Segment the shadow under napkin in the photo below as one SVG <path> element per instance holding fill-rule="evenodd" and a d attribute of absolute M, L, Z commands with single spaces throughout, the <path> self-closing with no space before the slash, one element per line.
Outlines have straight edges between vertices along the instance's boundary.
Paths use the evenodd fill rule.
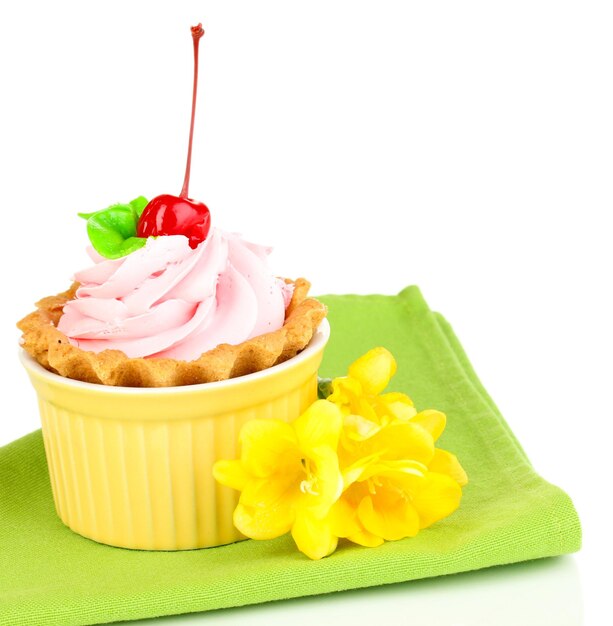
<path fill-rule="evenodd" d="M 201 611 L 436 576 L 572 552 L 580 548 L 581 534 L 578 518 L 569 496 L 536 474 L 517 440 L 478 380 L 451 328 L 441 316 L 430 311 L 417 287 L 409 287 L 397 296 L 328 296 L 321 299 L 328 305 L 332 334 L 321 371 L 322 377 L 343 374 L 350 363 L 368 349 L 382 344 L 397 357 L 398 371 L 389 389 L 408 392 L 419 408 L 435 407 L 447 413 L 449 423 L 438 445 L 457 454 L 470 478 L 459 511 L 412 538 L 369 549 L 346 544 L 329 557 L 315 563 L 298 553 L 288 536 L 267 542 L 247 541 L 219 548 L 171 553 L 133 551 L 105 546 L 78 536 L 63 525 L 55 515 L 40 430 L 0 449 L 0 625 L 80 625 Z"/>

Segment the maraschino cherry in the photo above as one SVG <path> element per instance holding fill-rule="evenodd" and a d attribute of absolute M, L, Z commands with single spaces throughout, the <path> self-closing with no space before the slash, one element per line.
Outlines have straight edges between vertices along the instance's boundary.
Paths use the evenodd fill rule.
<path fill-rule="evenodd" d="M 185 235 L 189 240 L 190 247 L 195 248 L 206 239 L 210 229 L 210 211 L 204 203 L 188 198 L 188 190 L 189 184 L 197 91 L 198 71 L 198 55 L 199 41 L 204 33 L 203 26 L 199 24 L 191 28 L 194 50 L 194 73 L 191 120 L 185 176 L 182 191 L 178 197 L 168 194 L 159 195 L 151 200 L 144 209 L 137 226 L 137 235 L 144 238 L 152 236 L 169 235 Z"/>

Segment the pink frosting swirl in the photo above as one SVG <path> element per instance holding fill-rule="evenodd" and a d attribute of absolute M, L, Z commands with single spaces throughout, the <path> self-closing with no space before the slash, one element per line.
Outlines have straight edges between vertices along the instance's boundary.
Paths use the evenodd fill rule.
<path fill-rule="evenodd" d="M 128 357 L 166 357 L 189 361 L 222 343 L 237 344 L 258 335 L 279 329 L 284 324 L 285 312 L 294 288 L 272 275 L 266 265 L 270 249 L 244 241 L 238 235 L 212 229 L 207 239 L 195 249 L 190 248 L 187 238 L 181 235 L 150 238 L 145 246 L 125 257 L 115 260 L 104 259 L 90 249 L 95 265 L 76 274 L 74 279 L 80 283 L 75 299 L 66 304 L 57 328 L 81 349 L 98 352 L 108 349 L 122 350 Z"/>

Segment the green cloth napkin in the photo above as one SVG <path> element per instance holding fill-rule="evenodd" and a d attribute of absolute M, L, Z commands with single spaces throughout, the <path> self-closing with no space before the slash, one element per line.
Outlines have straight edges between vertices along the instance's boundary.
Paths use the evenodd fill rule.
<path fill-rule="evenodd" d="M 271 541 L 246 541 L 218 548 L 171 553 L 134 551 L 104 546 L 74 534 L 60 522 L 54 511 L 40 430 L 0 449 L 0 625 L 57 625 L 70 626 L 208 610 L 417 579 L 572 552 L 580 549 L 580 525 L 571 501 L 564 492 L 537 476 L 516 438 L 481 385 L 452 330 L 441 316 L 430 311 L 418 289 L 410 286 L 397 296 L 329 296 L 322 299 L 328 304 L 332 335 L 320 375 L 343 375 L 351 361 L 369 349 L 381 345 L 391 350 L 398 360 L 398 372 L 389 388 L 409 393 L 419 408 L 437 408 L 447 413 L 448 425 L 439 445 L 457 454 L 471 479 L 458 512 L 412 538 L 369 549 L 345 543 L 330 557 L 314 563 L 298 552 L 288 536 Z"/>

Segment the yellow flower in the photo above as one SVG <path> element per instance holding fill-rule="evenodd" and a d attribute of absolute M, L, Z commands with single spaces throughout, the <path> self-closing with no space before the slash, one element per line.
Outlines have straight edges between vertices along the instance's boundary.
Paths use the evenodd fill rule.
<path fill-rule="evenodd" d="M 467 483 L 466 474 L 454 455 L 434 446 L 446 426 L 446 415 L 435 410 L 416 411 L 410 398 L 402 393 L 381 394 L 396 371 L 396 364 L 392 355 L 383 348 L 377 348 L 365 354 L 350 366 L 348 376 L 331 381 L 333 393 L 327 398 L 341 409 L 344 419 L 339 455 L 345 485 L 343 494 L 331 511 L 329 518 L 334 533 L 361 545 L 374 547 L 386 540 L 395 540 L 416 535 L 418 531 L 449 515 L 459 506 L 462 486 Z"/>
<path fill-rule="evenodd" d="M 373 547 L 381 544 L 385 540 L 395 540 L 416 535 L 418 531 L 451 514 L 459 505 L 462 493 L 461 487 L 467 484 L 467 477 L 456 456 L 433 445 L 442 431 L 439 418 L 415 423 L 396 423 L 388 426 L 364 443 L 370 454 L 343 469 L 345 488 L 341 497 L 329 514 L 332 531 L 339 537 L 345 537 L 358 544 Z"/>
<path fill-rule="evenodd" d="M 220 461 L 214 465 L 214 476 L 221 483 L 242 492 L 234 516 L 234 523 L 243 534 L 254 539 L 272 539 L 290 531 L 299 549 L 312 559 L 322 558 L 335 550 L 338 536 L 332 534 L 328 513 L 342 492 L 343 481 L 338 462 L 337 449 L 342 423 L 341 411 L 332 403 L 322 400 L 316 402 L 301 416 L 291 424 L 275 419 L 256 419 L 246 423 L 240 433 L 241 455 L 240 460 Z"/>
<path fill-rule="evenodd" d="M 343 414 L 343 428 L 339 453 L 343 467 L 349 465 L 360 459 L 377 453 L 379 459 L 397 459 L 410 458 L 428 462 L 434 453 L 434 442 L 444 430 L 446 423 L 446 416 L 438 410 L 426 410 L 418 413 L 409 395 L 397 392 L 382 393 L 396 371 L 396 363 L 392 354 L 384 348 L 380 347 L 371 350 L 358 359 L 349 367 L 348 376 L 334 379 L 332 383 L 332 392 L 327 399 L 338 406 Z"/>
<path fill-rule="evenodd" d="M 348 376 L 334 379 L 331 384 L 332 392 L 326 400 L 317 401 L 291 425 L 277 419 L 253 420 L 245 424 L 241 432 L 241 458 L 234 461 L 219 461 L 213 469 L 218 482 L 242 491 L 233 522 L 244 535 L 255 539 L 272 539 L 290 531 L 299 549 L 312 559 L 319 559 L 333 552 L 340 537 L 364 546 L 376 547 L 385 541 L 414 536 L 422 529 L 449 515 L 458 507 L 467 476 L 454 454 L 435 447 L 446 425 L 446 415 L 436 410 L 417 411 L 408 395 L 399 392 L 383 393 L 396 369 L 394 357 L 384 348 L 374 348 L 349 366 Z"/>
<path fill-rule="evenodd" d="M 408 420 L 417 414 L 412 401 L 406 394 L 395 392 L 381 394 L 396 371 L 396 361 L 390 352 L 382 347 L 371 350 L 358 359 L 349 367 L 348 376 L 337 378 L 332 381 L 332 392 L 327 399 L 341 409 L 344 419 L 344 434 L 343 441 L 351 448 L 350 441 L 362 441 L 374 435 L 386 426 L 394 422 Z"/>
<path fill-rule="evenodd" d="M 332 530 L 338 537 L 345 537 L 357 544 L 370 547 L 378 546 L 385 540 L 391 541 L 414 536 L 422 529 L 451 514 L 459 505 L 461 497 L 461 484 L 449 475 L 432 471 L 427 466 L 412 460 L 373 461 L 362 468 L 331 511 L 329 517 Z M 454 456 L 453 469 L 457 475 L 466 476 Z"/>

